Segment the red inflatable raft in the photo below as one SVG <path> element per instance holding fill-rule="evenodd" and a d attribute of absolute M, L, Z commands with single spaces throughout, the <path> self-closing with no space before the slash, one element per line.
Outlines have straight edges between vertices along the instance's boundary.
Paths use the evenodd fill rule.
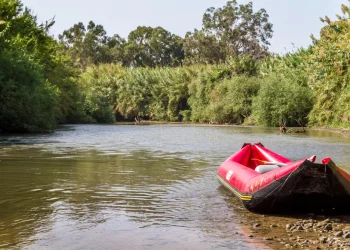
<path fill-rule="evenodd" d="M 316 212 L 327 212 L 350 213 L 350 175 L 336 166 L 330 158 L 323 159 L 321 164 L 314 163 L 316 157 L 314 156 L 294 162 L 265 148 L 260 142 L 256 144 L 244 144 L 241 150 L 230 157 L 219 167 L 217 177 L 220 182 L 240 199 L 248 210 L 259 213 L 299 212 L 303 211 Z"/>

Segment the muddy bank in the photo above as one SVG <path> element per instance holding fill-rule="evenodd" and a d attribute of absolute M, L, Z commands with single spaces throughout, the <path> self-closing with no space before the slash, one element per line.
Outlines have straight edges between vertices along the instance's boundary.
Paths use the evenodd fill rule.
<path fill-rule="evenodd" d="M 242 221 L 243 227 L 250 233 L 249 238 L 255 238 L 262 241 L 272 249 L 329 249 L 350 250 L 350 216 L 327 217 L 323 215 L 319 215 L 309 214 L 305 216 L 290 217 L 282 216 L 259 215 L 247 212 L 244 216 L 249 223 L 248 225 Z"/>

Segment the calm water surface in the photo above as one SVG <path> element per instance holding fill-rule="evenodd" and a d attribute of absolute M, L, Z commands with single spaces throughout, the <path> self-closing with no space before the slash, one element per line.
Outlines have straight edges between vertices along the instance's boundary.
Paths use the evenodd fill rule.
<path fill-rule="evenodd" d="M 275 129 L 224 127 L 189 126 L 82 126 L 66 126 L 52 134 L 42 135 L 14 135 L 0 136 L 0 248 L 5 249 L 260 249 L 268 248 L 257 241 L 249 238 L 249 231 L 245 226 L 244 219 L 247 212 L 232 195 L 220 187 L 215 177 L 218 165 L 234 152 L 238 150 L 244 142 L 261 142 L 267 147 L 295 160 L 315 154 L 319 160 L 325 157 L 332 156 L 335 162 L 349 171 L 350 153 L 350 141 L 337 134 L 322 132 L 310 132 L 306 134 L 280 135 Z"/>

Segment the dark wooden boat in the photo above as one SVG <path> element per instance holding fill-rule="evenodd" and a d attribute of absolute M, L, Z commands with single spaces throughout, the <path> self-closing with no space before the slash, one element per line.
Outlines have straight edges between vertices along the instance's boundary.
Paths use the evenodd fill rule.
<path fill-rule="evenodd" d="M 316 156 L 314 156 L 294 162 L 264 147 L 261 143 L 253 144 L 248 143 L 243 145 L 242 149 L 230 157 L 219 167 L 217 175 L 219 182 L 227 188 L 239 198 L 247 209 L 253 212 L 262 213 L 308 212 L 341 213 L 350 213 L 350 175 L 340 168 L 338 168 L 330 158 L 324 158 L 320 164 L 315 163 Z"/>

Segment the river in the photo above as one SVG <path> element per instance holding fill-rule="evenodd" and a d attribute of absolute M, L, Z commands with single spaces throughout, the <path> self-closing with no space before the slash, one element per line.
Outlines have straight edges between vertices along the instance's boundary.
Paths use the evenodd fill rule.
<path fill-rule="evenodd" d="M 240 148 L 244 142 L 261 142 L 267 147 L 294 160 L 316 155 L 320 159 L 331 156 L 337 165 L 349 170 L 350 154 L 350 141 L 335 133 L 316 131 L 310 131 L 304 134 L 294 134 L 280 135 L 277 129 L 222 126 L 193 126 L 171 125 L 134 126 L 123 125 L 76 125 L 64 126 L 52 134 L 22 135 L 0 136 L 0 248 L 7 249 L 219 249 L 270 249 L 261 242 L 249 237 L 246 219 L 251 216 L 229 192 L 220 187 L 216 179 L 216 171 L 221 162 Z"/>

